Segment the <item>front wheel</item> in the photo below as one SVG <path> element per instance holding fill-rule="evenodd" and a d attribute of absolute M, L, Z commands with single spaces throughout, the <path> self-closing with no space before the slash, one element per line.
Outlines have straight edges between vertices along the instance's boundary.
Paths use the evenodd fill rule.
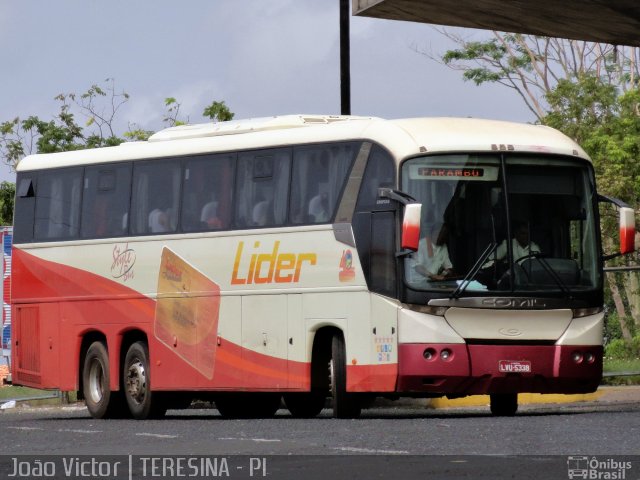
<path fill-rule="evenodd" d="M 123 386 L 128 407 L 134 419 L 160 418 L 166 413 L 166 406 L 159 395 L 151 390 L 148 346 L 143 342 L 135 342 L 129 348 L 126 355 L 123 370 Z"/>
<path fill-rule="evenodd" d="M 347 392 L 346 386 L 347 382 L 346 364 L 346 350 L 343 334 L 335 334 L 332 339 L 331 359 L 329 364 L 331 390 L 333 401 L 333 416 L 337 418 L 358 418 L 361 412 L 361 403 L 359 397 L 355 394 Z"/>
<path fill-rule="evenodd" d="M 490 394 L 490 409 L 493 415 L 498 416 L 513 416 L 517 412 L 518 406 L 518 400 L 517 393 L 511 393 L 507 394 Z"/>

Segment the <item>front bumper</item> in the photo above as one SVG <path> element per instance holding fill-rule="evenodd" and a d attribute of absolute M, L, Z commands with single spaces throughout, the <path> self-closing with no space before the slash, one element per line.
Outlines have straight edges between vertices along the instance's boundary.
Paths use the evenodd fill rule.
<path fill-rule="evenodd" d="M 398 377 L 397 392 L 402 393 L 415 393 L 453 395 L 504 393 L 588 393 L 596 390 L 602 377 L 602 365 L 603 347 L 599 345 L 580 346 L 564 345 L 522 345 L 434 344 L 416 343 L 398 345 Z"/>

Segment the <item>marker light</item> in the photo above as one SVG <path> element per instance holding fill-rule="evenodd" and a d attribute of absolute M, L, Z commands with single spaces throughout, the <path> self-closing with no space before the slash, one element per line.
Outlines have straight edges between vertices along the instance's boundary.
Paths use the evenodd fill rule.
<path fill-rule="evenodd" d="M 436 354 L 435 350 L 431 348 L 426 348 L 423 353 L 423 358 L 424 356 L 425 360 L 430 361 L 434 359 Z"/>

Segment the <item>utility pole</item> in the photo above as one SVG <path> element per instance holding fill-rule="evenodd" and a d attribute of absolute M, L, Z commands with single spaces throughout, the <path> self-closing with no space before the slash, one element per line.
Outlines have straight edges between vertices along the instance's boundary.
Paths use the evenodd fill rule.
<path fill-rule="evenodd" d="M 341 100 L 341 115 L 351 115 L 350 62 L 350 0 L 340 0 L 340 78 Z"/>

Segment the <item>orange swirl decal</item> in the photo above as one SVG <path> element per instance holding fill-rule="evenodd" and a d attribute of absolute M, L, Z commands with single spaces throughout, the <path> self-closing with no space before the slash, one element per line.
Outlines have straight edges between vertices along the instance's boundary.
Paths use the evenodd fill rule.
<path fill-rule="evenodd" d="M 275 241 L 270 253 L 255 251 L 260 248 L 260 241 L 254 242 L 253 249 L 255 253 L 249 251 L 244 254 L 245 243 L 240 240 L 236 251 L 231 282 L 232 285 L 249 284 L 290 283 L 299 282 L 303 264 L 316 265 L 317 257 L 315 253 L 279 253 L 280 241 Z"/>

